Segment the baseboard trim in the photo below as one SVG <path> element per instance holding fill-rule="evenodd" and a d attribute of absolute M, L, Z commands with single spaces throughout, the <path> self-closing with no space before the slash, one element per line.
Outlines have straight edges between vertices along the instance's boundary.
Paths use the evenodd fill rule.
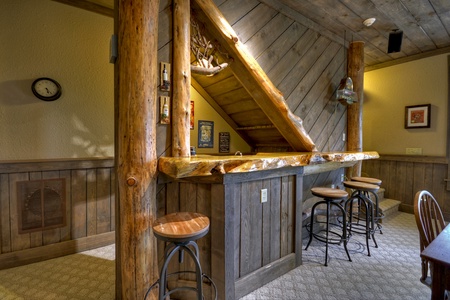
<path fill-rule="evenodd" d="M 19 266 L 42 261 L 67 255 L 81 252 L 109 245 L 115 243 L 115 231 L 96 235 L 58 243 L 44 246 L 0 254 L 0 270 Z"/>

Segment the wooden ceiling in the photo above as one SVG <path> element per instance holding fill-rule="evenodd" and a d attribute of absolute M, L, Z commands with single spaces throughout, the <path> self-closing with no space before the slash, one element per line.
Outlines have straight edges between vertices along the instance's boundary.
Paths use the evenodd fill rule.
<path fill-rule="evenodd" d="M 352 40 L 365 41 L 365 57 L 366 71 L 438 54 L 450 53 L 450 0 L 442 0 L 340 0 L 258 0 L 277 10 L 306 27 L 313 28 L 321 34 L 341 44 L 344 42 L 344 35 L 347 42 Z M 54 0 L 106 15 L 113 16 L 114 0 Z M 387 54 L 389 33 L 397 29 L 403 31 L 403 36 L 401 52 Z M 369 27 L 363 26 L 363 21 L 369 18 L 376 18 L 375 23 Z M 213 0 L 218 6 L 226 0 Z"/>

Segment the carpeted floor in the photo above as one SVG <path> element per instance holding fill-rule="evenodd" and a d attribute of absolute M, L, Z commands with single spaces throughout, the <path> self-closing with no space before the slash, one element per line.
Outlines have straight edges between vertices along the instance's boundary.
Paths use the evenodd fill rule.
<path fill-rule="evenodd" d="M 420 264 L 418 234 L 413 214 L 397 213 L 384 220 L 383 235 L 376 235 L 379 248 L 371 247 L 371 257 L 367 256 L 363 237 L 357 235 L 352 237 L 349 248 L 353 262 L 348 261 L 342 246 L 332 245 L 329 252 L 330 258 L 328 267 L 323 267 L 324 249 L 323 244 L 314 240 L 307 251 L 303 251 L 303 265 L 244 297 L 240 300 L 281 300 L 300 299 L 309 300 L 355 300 L 384 299 L 388 300 L 401 299 L 421 300 L 430 299 L 431 292 L 429 288 L 420 283 Z M 114 299 L 114 266 L 114 245 L 26 266 L 0 271 L 0 299 L 24 299 L 28 300 L 71 299 Z"/>

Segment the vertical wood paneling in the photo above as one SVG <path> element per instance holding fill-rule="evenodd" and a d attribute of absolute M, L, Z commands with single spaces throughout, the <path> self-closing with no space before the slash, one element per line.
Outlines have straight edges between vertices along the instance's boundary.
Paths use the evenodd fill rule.
<path fill-rule="evenodd" d="M 271 237 L 271 224 L 272 226 L 271 219 L 271 201 L 272 201 L 270 192 L 271 188 L 271 179 L 267 179 L 262 181 L 261 189 L 267 189 L 267 198 L 268 198 L 266 203 L 262 203 L 262 227 L 261 225 L 262 233 L 262 266 L 263 266 L 271 262 L 270 254 L 270 250 L 272 242 Z"/>
<path fill-rule="evenodd" d="M 287 240 L 287 253 L 293 253 L 294 251 L 294 246 L 295 240 L 294 236 L 295 232 L 295 177 L 293 176 L 289 176 L 288 179 L 288 188 L 286 196 L 287 197 L 288 205 L 288 209 L 287 213 L 288 217 Z"/>
<path fill-rule="evenodd" d="M 382 186 L 385 190 L 385 197 L 401 201 L 400 210 L 413 214 L 414 197 L 417 191 L 424 189 L 430 191 L 435 197 L 439 203 L 446 219 L 450 221 L 450 193 L 446 189 L 445 179 L 447 175 L 447 163 L 442 163 L 442 161 L 435 159 L 430 159 L 426 162 L 420 157 L 416 159 L 412 157 L 405 156 L 395 156 L 384 159 L 382 154 L 381 158 L 376 160 L 363 161 L 363 172 L 364 176 L 374 177 L 382 180 Z"/>
<path fill-rule="evenodd" d="M 111 190 L 110 169 L 102 168 L 104 169 L 97 169 L 96 184 L 96 222 L 96 234 L 105 233 L 111 231 L 111 198 L 110 200 Z"/>
<path fill-rule="evenodd" d="M 0 210 L 1 214 L 0 223 L 0 253 L 6 253 L 11 251 L 10 224 L 10 215 L 9 213 L 10 209 L 9 194 L 10 196 L 9 183 L 9 178 L 7 174 L 0 174 Z"/>
<path fill-rule="evenodd" d="M 95 160 L 87 162 L 82 160 L 68 160 L 67 162 L 29 163 L 20 162 L 16 165 L 12 162 L 3 167 L 0 179 L 0 254 L 8 253 L 23 250 L 32 250 L 33 261 L 41 259 L 56 257 L 77 251 L 73 246 L 72 240 L 86 238 L 89 219 L 94 221 L 95 226 L 90 228 L 91 236 L 112 231 L 114 225 L 111 221 L 114 216 L 114 188 L 115 178 L 112 174 L 113 167 L 97 167 L 93 165 L 112 165 L 108 160 Z M 65 197 L 65 204 L 66 224 L 60 227 L 27 233 L 19 234 L 18 227 L 19 220 L 17 186 L 17 181 L 31 181 L 63 178 L 65 183 L 61 196 Z M 22 265 L 26 256 L 18 254 L 13 261 L 7 258 L 9 266 Z M 95 241 L 98 246 L 109 241 L 110 236 L 103 235 L 101 242 Z M 89 248 L 92 240 L 86 241 L 80 249 Z M 90 199 L 89 214 L 88 213 L 88 189 L 91 191 L 89 195 Z M 59 243 L 65 244 L 54 248 L 47 247 Z M 67 250 L 57 247 L 66 247 L 67 244 Z M 16 172 L 22 168 L 24 172 Z M 89 166 L 89 169 L 84 169 L 84 166 Z M 56 253 L 53 249 L 59 249 Z M 52 188 L 51 182 L 48 187 Z"/>
<path fill-rule="evenodd" d="M 240 205 L 241 226 L 240 237 L 240 277 L 251 272 L 250 260 L 251 252 L 252 252 L 251 245 L 249 238 L 251 234 L 251 220 L 250 222 L 251 214 L 251 210 L 250 201 L 242 201 Z M 250 186 L 246 184 L 241 184 L 241 195 L 251 195 Z"/>
<path fill-rule="evenodd" d="M 24 181 L 28 180 L 28 173 L 16 173 L 14 174 L 10 174 L 9 188 L 10 192 L 9 197 L 9 202 L 10 212 L 9 210 L 10 217 L 11 239 L 11 252 L 30 248 L 30 233 L 19 234 L 18 224 L 19 220 L 18 210 L 17 193 L 17 181 Z"/>
<path fill-rule="evenodd" d="M 281 237 L 280 242 L 281 244 L 280 253 L 282 257 L 289 253 L 288 244 L 289 217 L 288 212 L 289 205 L 288 192 L 289 184 L 288 177 L 283 176 L 281 180 L 281 209 L 280 207 L 281 213 L 281 234 L 280 232 Z"/>
<path fill-rule="evenodd" d="M 42 231 L 39 231 L 35 232 L 31 232 L 30 235 L 30 248 L 38 247 L 43 245 L 43 235 Z M 33 181 L 34 180 L 38 180 L 42 179 L 42 172 L 30 172 L 29 175 L 29 180 Z"/>
<path fill-rule="evenodd" d="M 271 215 L 270 216 L 270 236 L 271 240 L 270 255 L 270 260 L 275 261 L 281 257 L 281 180 L 278 178 L 270 180 L 270 187 L 269 194 Z"/>
<path fill-rule="evenodd" d="M 96 181 L 97 183 L 96 176 L 96 170 L 87 170 L 87 207 L 86 211 L 87 225 L 87 236 L 91 236 L 96 234 L 97 226 L 97 208 L 96 197 L 97 193 L 96 188 L 97 188 Z"/>
<path fill-rule="evenodd" d="M 241 210 L 242 212 L 241 205 L 243 196 L 241 193 L 241 189 L 239 184 L 235 184 L 233 189 L 231 185 L 230 190 L 232 193 L 231 197 L 232 201 L 231 205 L 234 209 L 233 214 L 234 222 L 233 235 L 236 241 L 241 241 L 241 225 L 242 227 Z M 240 255 L 240 242 L 236 242 L 233 246 L 233 250 L 234 256 L 233 255 L 234 273 L 234 279 L 238 279 L 240 276 L 240 266 L 241 262 Z"/>
<path fill-rule="evenodd" d="M 73 170 L 71 174 L 72 174 L 71 182 L 72 190 L 71 198 L 72 200 L 72 238 L 75 239 L 87 236 L 87 225 L 86 221 L 87 211 L 86 213 L 87 205 L 87 195 L 86 184 L 87 174 L 86 170 Z"/>
<path fill-rule="evenodd" d="M 66 241 L 71 240 L 71 227 L 72 209 L 71 200 L 70 193 L 71 195 L 70 174 L 70 170 L 63 170 L 61 171 L 60 172 L 60 178 L 64 178 L 65 180 L 65 184 L 66 214 L 66 224 L 65 226 L 60 228 L 61 232 L 61 241 Z"/>
<path fill-rule="evenodd" d="M 50 229 L 42 231 L 42 237 L 43 245 L 48 245 L 57 243 L 61 241 L 61 229 L 59 228 L 53 228 L 55 229 Z M 59 171 L 44 171 L 46 172 L 42 172 L 42 179 L 52 179 L 59 178 L 60 176 Z"/>

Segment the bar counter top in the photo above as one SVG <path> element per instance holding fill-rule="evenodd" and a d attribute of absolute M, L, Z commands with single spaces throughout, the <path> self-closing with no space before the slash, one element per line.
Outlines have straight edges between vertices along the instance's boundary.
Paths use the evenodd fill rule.
<path fill-rule="evenodd" d="M 201 154 L 194 156 L 181 158 L 179 157 L 161 157 L 158 162 L 158 167 L 159 171 L 173 178 L 182 178 L 200 176 L 207 176 L 218 173 L 222 174 L 252 172 L 256 171 L 271 170 L 288 167 L 294 167 L 305 166 L 304 173 L 306 175 L 329 171 L 339 168 L 352 166 L 359 161 L 379 158 L 379 154 L 374 151 L 368 151 L 366 152 L 292 152 L 270 153 L 259 153 L 252 155 L 205 155 Z"/>

